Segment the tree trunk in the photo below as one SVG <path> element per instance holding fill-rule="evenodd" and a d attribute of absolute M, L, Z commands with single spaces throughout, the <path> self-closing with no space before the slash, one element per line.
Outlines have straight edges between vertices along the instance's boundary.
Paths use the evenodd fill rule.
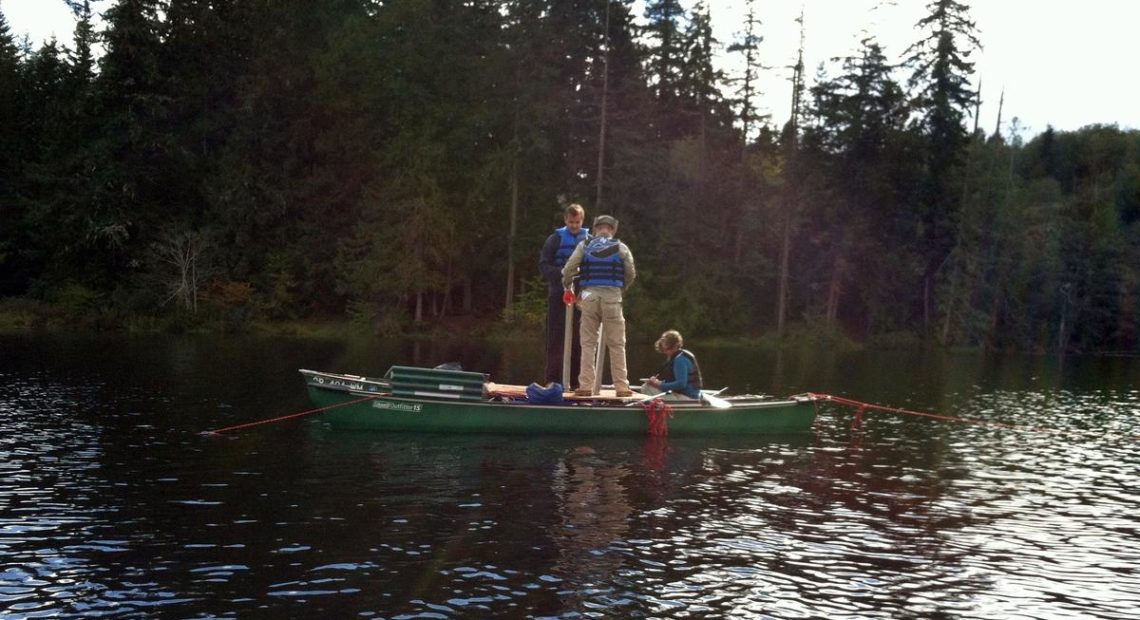
<path fill-rule="evenodd" d="M 950 289 L 948 297 L 944 305 L 945 311 L 945 315 L 941 333 L 940 341 L 944 344 L 949 343 L 950 332 L 955 308 L 959 278 L 958 274 L 952 274 L 951 279 Z"/>
<path fill-rule="evenodd" d="M 604 48 L 602 68 L 603 72 L 602 79 L 602 90 L 600 110 L 600 120 L 597 162 L 596 185 L 596 194 L 594 208 L 597 213 L 602 214 L 604 169 L 607 124 L 608 116 L 608 67 L 610 46 L 609 41 L 610 14 L 611 10 L 610 1 L 606 0 L 605 31 L 603 41 Z"/>
<path fill-rule="evenodd" d="M 997 337 L 1000 319 L 1001 301 L 1002 299 L 1000 281 L 994 284 L 994 292 L 992 296 L 991 303 L 989 321 L 989 327 L 986 339 L 987 349 L 995 349 L 997 344 Z"/>
<path fill-rule="evenodd" d="M 178 271 L 177 279 L 171 278 L 171 282 L 168 286 L 171 292 L 167 300 L 174 299 L 182 309 L 196 314 L 200 276 L 198 266 L 199 259 L 205 247 L 205 241 L 202 235 L 196 232 L 169 233 L 154 246 L 156 255 L 159 260 L 172 266 Z"/>
<path fill-rule="evenodd" d="M 451 308 L 452 300 L 453 276 L 453 268 L 454 260 L 449 258 L 447 264 L 443 296 L 439 316 L 447 316 Z"/>
<path fill-rule="evenodd" d="M 828 290 L 828 294 L 825 313 L 825 325 L 832 328 L 836 323 L 840 298 L 842 293 L 842 282 L 846 268 L 845 259 L 840 255 L 836 257 L 833 266 L 831 278 Z"/>
<path fill-rule="evenodd" d="M 803 77 L 804 19 L 804 11 L 801 5 L 801 13 L 797 20 L 800 30 L 800 37 L 797 62 L 794 68 L 791 111 L 789 122 L 790 129 L 785 176 L 786 181 L 783 191 L 784 216 L 782 228 L 777 301 L 777 337 L 784 335 L 789 293 L 788 288 L 790 277 L 790 252 L 793 235 L 794 213 L 797 177 L 798 119 L 800 115 Z"/>
<path fill-rule="evenodd" d="M 788 299 L 788 284 L 790 276 L 790 269 L 791 223 L 791 213 L 786 209 L 783 225 L 779 270 L 778 292 L 777 299 L 777 336 L 782 337 L 784 333 Z"/>
<path fill-rule="evenodd" d="M 517 231 L 517 222 L 519 191 L 519 150 L 518 133 L 519 127 L 518 110 L 516 109 L 514 121 L 514 135 L 512 159 L 510 175 L 510 203 L 507 260 L 507 277 L 504 307 L 506 311 L 503 316 L 508 316 L 513 302 L 515 273 L 514 248 Z"/>
<path fill-rule="evenodd" d="M 1061 309 L 1059 325 L 1057 333 L 1057 352 L 1062 355 L 1066 351 L 1069 335 L 1067 332 L 1067 322 L 1069 306 L 1072 304 L 1071 285 L 1067 283 L 1060 286 L 1060 292 L 1062 296 L 1061 303 Z"/>
<path fill-rule="evenodd" d="M 1122 349 L 1131 350 L 1135 339 L 1136 325 L 1135 321 L 1136 299 L 1133 284 L 1128 277 L 1120 284 L 1119 312 L 1117 322 L 1116 345 Z"/>
<path fill-rule="evenodd" d="M 922 304 L 923 316 L 923 331 L 925 336 L 929 336 L 931 328 L 932 294 L 932 288 L 933 274 L 929 272 L 923 278 Z"/>

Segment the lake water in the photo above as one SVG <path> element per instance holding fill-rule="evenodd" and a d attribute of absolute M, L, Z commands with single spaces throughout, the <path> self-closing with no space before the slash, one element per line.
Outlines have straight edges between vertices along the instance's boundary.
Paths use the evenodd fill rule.
<path fill-rule="evenodd" d="M 501 382 L 526 383 L 538 376 L 543 355 L 536 345 L 465 346 L 443 343 L 378 342 L 9 334 L 0 336 L 0 610 L 2 617 L 210 618 L 1137 618 L 1140 595 L 1140 360 L 867 353 L 776 356 L 743 348 L 696 348 L 710 386 L 782 395 L 815 391 L 919 411 L 1016 425 L 1014 430 L 893 413 L 867 412 L 857 426 L 850 407 L 823 405 L 815 432 L 796 437 L 698 438 L 538 437 L 352 434 L 330 431 L 313 415 L 212 437 L 202 431 L 309 409 L 298 367 L 379 375 L 392 363 L 431 365 L 456 360 Z M 645 377 L 659 365 L 649 343 L 631 346 L 631 373 Z"/>

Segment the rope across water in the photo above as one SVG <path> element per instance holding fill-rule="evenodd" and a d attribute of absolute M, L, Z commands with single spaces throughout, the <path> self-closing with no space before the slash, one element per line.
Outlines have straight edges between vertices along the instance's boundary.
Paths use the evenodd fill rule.
<path fill-rule="evenodd" d="M 879 405 L 827 394 L 815 393 L 807 393 L 815 402 L 828 401 L 857 408 L 855 424 L 861 421 L 863 411 L 872 410 L 923 417 L 947 421 L 979 425 L 1011 430 L 1057 434 L 1099 436 L 1101 435 L 1074 429 L 1060 429 L 1005 423 L 981 419 L 951 416 L 932 413 Z"/>
<path fill-rule="evenodd" d="M 375 395 L 335 404 L 291 414 L 258 421 L 235 425 L 210 431 L 204 431 L 203 434 L 210 435 L 218 435 L 229 431 L 252 427 L 300 417 L 310 415 L 332 409 L 337 408 L 375 399 Z"/>

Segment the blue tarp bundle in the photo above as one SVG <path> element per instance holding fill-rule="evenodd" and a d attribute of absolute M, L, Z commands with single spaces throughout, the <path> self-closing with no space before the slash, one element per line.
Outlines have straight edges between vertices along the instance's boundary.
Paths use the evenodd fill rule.
<path fill-rule="evenodd" d="M 563 386 L 559 383 L 554 382 L 547 387 L 541 386 L 535 383 L 531 383 L 526 389 L 527 401 L 536 404 L 563 404 Z"/>

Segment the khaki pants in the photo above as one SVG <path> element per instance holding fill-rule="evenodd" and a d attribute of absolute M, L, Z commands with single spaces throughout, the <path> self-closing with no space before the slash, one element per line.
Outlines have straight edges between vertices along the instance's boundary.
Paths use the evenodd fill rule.
<path fill-rule="evenodd" d="M 621 289 L 614 287 L 601 286 L 587 288 L 582 292 L 579 304 L 582 313 L 580 333 L 581 347 L 581 364 L 579 378 L 579 390 L 593 390 L 596 381 L 600 383 L 600 372 L 595 368 L 599 336 L 599 327 L 604 325 L 604 335 L 614 387 L 618 391 L 630 389 L 626 362 L 625 339 L 625 323 L 622 311 L 622 298 Z"/>

